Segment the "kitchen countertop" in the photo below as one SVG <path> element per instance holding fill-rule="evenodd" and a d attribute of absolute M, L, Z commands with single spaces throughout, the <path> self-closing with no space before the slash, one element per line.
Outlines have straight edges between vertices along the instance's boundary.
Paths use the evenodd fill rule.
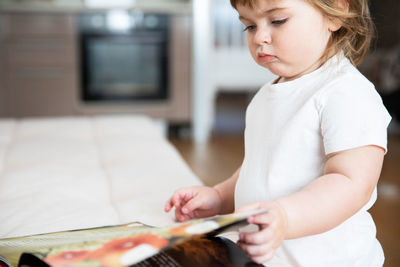
<path fill-rule="evenodd" d="M 0 12 L 52 12 L 69 13 L 92 12 L 97 12 L 106 11 L 112 9 L 137 10 L 148 12 L 177 13 L 192 13 L 192 6 L 191 1 L 175 0 L 136 0 L 134 5 L 125 7 L 113 6 L 102 7 L 98 6 L 86 5 L 83 0 L 0 0 Z"/>

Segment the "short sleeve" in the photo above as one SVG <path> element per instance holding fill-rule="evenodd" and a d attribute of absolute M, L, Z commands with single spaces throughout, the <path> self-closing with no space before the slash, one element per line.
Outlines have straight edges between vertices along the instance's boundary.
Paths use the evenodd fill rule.
<path fill-rule="evenodd" d="M 375 145 L 380 147 L 387 151 L 387 127 L 391 119 L 391 117 L 384 106 L 381 97 L 376 91 L 372 83 L 362 77 L 355 76 L 353 77 L 349 75 L 329 85 L 319 97 L 321 132 L 326 154 L 368 145 Z"/>

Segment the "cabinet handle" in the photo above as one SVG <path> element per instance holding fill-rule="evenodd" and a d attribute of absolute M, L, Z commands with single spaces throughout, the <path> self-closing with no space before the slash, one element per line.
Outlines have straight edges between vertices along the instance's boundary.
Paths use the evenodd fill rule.
<path fill-rule="evenodd" d="M 47 41 L 42 40 L 34 41 L 30 39 L 23 40 L 21 39 L 17 43 L 13 45 L 13 48 L 18 51 L 57 51 L 64 50 L 66 43 L 59 40 L 45 40 Z"/>
<path fill-rule="evenodd" d="M 51 79 L 58 79 L 63 77 L 66 70 L 63 68 L 20 68 L 15 71 L 15 73 L 18 78 L 29 79 L 44 79 L 42 78 Z"/>

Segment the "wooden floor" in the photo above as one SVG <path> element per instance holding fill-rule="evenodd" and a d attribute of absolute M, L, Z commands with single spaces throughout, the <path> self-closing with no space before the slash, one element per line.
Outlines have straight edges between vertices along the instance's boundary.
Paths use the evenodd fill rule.
<path fill-rule="evenodd" d="M 388 144 L 389 152 L 386 156 L 378 188 L 378 200 L 370 211 L 372 214 L 377 226 L 377 235 L 384 249 L 386 258 L 385 267 L 396 267 L 400 266 L 400 178 L 400 135 L 390 135 Z M 243 155 L 243 137 L 239 135 L 222 135 L 212 137 L 208 143 L 203 145 L 194 144 L 191 139 L 170 138 L 170 141 L 174 144 L 185 160 L 192 169 L 206 185 L 213 185 L 227 178 L 238 168 L 242 161 Z"/>

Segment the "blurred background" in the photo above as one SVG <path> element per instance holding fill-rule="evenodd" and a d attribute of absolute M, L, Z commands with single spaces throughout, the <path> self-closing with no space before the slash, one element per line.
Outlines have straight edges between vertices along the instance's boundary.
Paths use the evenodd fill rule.
<path fill-rule="evenodd" d="M 166 136 L 174 144 L 193 171 L 208 185 L 213 185 L 230 176 L 239 166 L 243 158 L 243 132 L 246 106 L 259 87 L 275 76 L 255 64 L 248 53 L 243 28 L 227 0 L 0 0 L 0 117 L 7 118 L 54 116 L 72 116 L 106 114 L 145 114 L 158 121 Z M 388 150 L 378 188 L 379 197 L 371 212 L 377 224 L 377 234 L 384 248 L 387 260 L 385 266 L 400 266 L 400 212 L 400 72 L 400 2 L 396 0 L 372 0 L 370 6 L 377 29 L 377 36 L 371 53 L 359 68 L 375 85 L 393 118 L 389 127 Z"/>

